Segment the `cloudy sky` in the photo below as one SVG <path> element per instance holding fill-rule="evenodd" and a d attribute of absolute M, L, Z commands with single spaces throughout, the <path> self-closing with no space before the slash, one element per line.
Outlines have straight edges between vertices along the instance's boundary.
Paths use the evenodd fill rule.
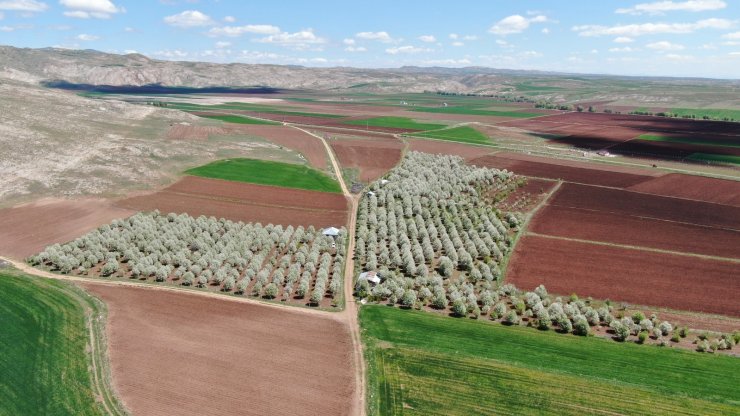
<path fill-rule="evenodd" d="M 406 65 L 463 67 L 469 66 L 614 74 L 740 78 L 740 0 L 674 0 L 649 2 L 600 0 L 536 1 L 467 0 L 447 1 L 428 0 L 320 1 L 139 0 L 0 0 L 0 43 L 20 47 L 56 47 L 98 50 L 119 53 L 138 52 L 157 59 L 258 63 L 295 64 L 313 66 L 395 67 Z"/>

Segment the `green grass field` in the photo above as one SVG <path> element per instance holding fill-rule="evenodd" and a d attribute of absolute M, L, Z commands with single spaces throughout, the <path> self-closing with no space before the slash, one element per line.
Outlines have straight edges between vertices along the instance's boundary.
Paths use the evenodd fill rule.
<path fill-rule="evenodd" d="M 637 137 L 637 139 L 642 140 L 674 143 L 703 145 L 723 147 L 740 147 L 740 144 L 734 144 L 728 141 L 716 140 L 699 138 L 685 137 L 675 137 L 659 135 L 644 134 Z"/>
<path fill-rule="evenodd" d="M 541 116 L 544 114 L 535 113 L 531 113 L 520 111 L 510 111 L 488 110 L 471 107 L 440 107 L 426 108 L 420 107 L 418 108 L 414 108 L 414 111 L 432 113 L 455 114 L 489 116 L 501 117 L 520 118 L 528 118 Z"/>
<path fill-rule="evenodd" d="M 91 364 L 91 358 L 88 352 L 88 332 L 85 314 L 100 315 L 95 301 L 79 289 L 67 283 L 24 275 L 10 270 L 0 272 L 0 415 L 95 415 L 104 414 L 103 408 L 96 402 L 92 376 L 88 368 Z M 103 398 L 114 413 L 121 413 L 117 403 L 109 392 Z"/>
<path fill-rule="evenodd" d="M 280 123 L 269 121 L 262 120 L 249 117 L 234 115 L 224 115 L 216 114 L 212 115 L 200 114 L 197 116 L 204 118 L 213 119 L 223 121 L 228 123 L 245 124 L 275 125 L 279 125 Z"/>
<path fill-rule="evenodd" d="M 425 312 L 402 310 L 385 306 L 362 306 L 360 313 L 368 372 L 368 402 L 370 414 L 449 415 L 500 414 L 737 414 L 740 410 L 740 359 L 636 344 L 620 344 L 609 340 L 571 336 L 520 327 L 510 327 L 467 319 L 451 318 Z"/>
<path fill-rule="evenodd" d="M 452 141 L 464 143 L 490 145 L 491 143 L 487 136 L 476 129 L 466 126 L 452 128 L 419 133 L 414 133 L 414 136 L 429 138 Z"/>
<path fill-rule="evenodd" d="M 382 127 L 415 130 L 433 130 L 447 127 L 443 124 L 421 123 L 406 117 L 396 117 L 389 116 L 385 117 L 378 117 L 366 119 L 345 121 L 344 124 L 363 126 Z"/>
<path fill-rule="evenodd" d="M 680 117 L 686 115 L 694 115 L 698 118 L 701 118 L 706 115 L 712 118 L 722 119 L 726 117 L 735 120 L 740 120 L 740 110 L 734 109 L 722 109 L 700 108 L 671 108 L 669 111 L 676 114 Z"/>
<path fill-rule="evenodd" d="M 328 192 L 341 193 L 341 189 L 337 181 L 325 174 L 308 166 L 261 160 L 236 158 L 216 161 L 206 165 L 186 170 L 187 174 L 204 177 L 259 184 Z"/>
<path fill-rule="evenodd" d="M 719 154 L 699 153 L 692 153 L 687 159 L 698 161 L 709 162 L 716 162 L 730 164 L 740 165 L 740 156 L 724 155 Z"/>

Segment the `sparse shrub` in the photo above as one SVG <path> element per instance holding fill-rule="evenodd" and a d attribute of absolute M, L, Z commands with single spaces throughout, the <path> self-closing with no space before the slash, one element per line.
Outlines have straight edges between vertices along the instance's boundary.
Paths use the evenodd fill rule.
<path fill-rule="evenodd" d="M 102 276 L 109 276 L 118 271 L 119 269 L 119 263 L 114 259 L 109 259 L 101 269 L 100 272 Z"/>
<path fill-rule="evenodd" d="M 467 307 L 464 300 L 460 298 L 454 301 L 452 305 L 452 313 L 456 316 L 457 316 L 461 317 L 466 315 L 467 311 Z"/>
<path fill-rule="evenodd" d="M 610 326 L 614 333 L 614 339 L 620 342 L 626 340 L 630 333 L 630 329 L 620 321 L 615 319 L 611 322 Z"/>
<path fill-rule="evenodd" d="M 569 333 L 573 331 L 573 325 L 571 321 L 566 315 L 562 314 L 556 318 L 558 326 L 560 331 L 564 333 Z"/>
<path fill-rule="evenodd" d="M 667 335 L 672 332 L 673 328 L 671 324 L 667 321 L 662 321 L 664 322 L 661 322 L 659 326 L 658 326 L 661 331 L 662 335 L 666 336 Z"/>
<path fill-rule="evenodd" d="M 227 292 L 231 291 L 234 288 L 235 284 L 235 280 L 233 277 L 229 276 L 230 277 L 226 278 L 223 284 L 223 290 Z"/>
<path fill-rule="evenodd" d="M 649 332 L 646 330 L 642 330 L 638 335 L 638 343 L 643 345 L 648 338 Z"/>
<path fill-rule="evenodd" d="M 589 334 L 590 327 L 588 322 L 586 318 L 581 315 L 574 320 L 573 325 L 573 333 L 581 336 L 585 336 Z"/>
<path fill-rule="evenodd" d="M 269 283 L 265 288 L 264 293 L 264 297 L 269 299 L 273 299 L 277 296 L 278 292 L 278 286 L 274 283 Z"/>
<path fill-rule="evenodd" d="M 519 323 L 519 317 L 515 311 L 511 310 L 511 311 L 507 312 L 504 317 L 502 322 L 507 325 L 518 325 Z"/>

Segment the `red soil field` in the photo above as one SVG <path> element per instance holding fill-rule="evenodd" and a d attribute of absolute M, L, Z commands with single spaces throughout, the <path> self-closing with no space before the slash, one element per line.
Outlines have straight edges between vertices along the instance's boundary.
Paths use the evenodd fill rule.
<path fill-rule="evenodd" d="M 539 212 L 534 220 L 528 227 L 529 231 L 541 234 L 586 240 L 597 241 L 691 253 L 740 259 L 740 232 L 659 220 L 648 219 L 622 214 L 614 214 L 591 210 L 587 208 L 579 209 L 548 205 Z"/>
<path fill-rule="evenodd" d="M 244 133 L 260 137 L 279 145 L 283 146 L 301 153 L 312 167 L 321 170 L 327 170 L 328 159 L 325 148 L 319 139 L 294 128 L 282 126 L 258 125 L 239 125 L 238 131 Z"/>
<path fill-rule="evenodd" d="M 527 178 L 527 183 L 523 186 L 518 188 L 506 197 L 506 199 L 496 204 L 497 208 L 507 211 L 528 212 L 535 208 L 557 184 L 557 182 L 548 180 L 533 178 Z"/>
<path fill-rule="evenodd" d="M 740 267 L 739 263 L 709 260 L 693 257 L 635 250 L 534 236 L 524 236 L 519 242 L 509 264 L 506 280 L 523 289 L 530 290 L 543 283 L 550 292 L 560 294 L 576 293 L 583 296 L 701 312 L 740 316 L 740 305 L 737 301 L 740 291 L 738 271 Z"/>
<path fill-rule="evenodd" d="M 644 174 L 626 173 L 627 169 L 603 165 L 546 158 L 508 153 L 498 153 L 470 160 L 470 163 L 478 166 L 493 167 L 501 169 L 506 169 L 520 175 L 564 180 L 570 182 L 622 188 L 632 186 L 652 178 Z"/>
<path fill-rule="evenodd" d="M 575 184 L 565 183 L 549 201 L 550 205 L 578 208 L 640 217 L 644 217 L 726 229 L 740 231 L 740 208 L 731 206 L 684 199 L 645 194 L 630 191 Z"/>
<path fill-rule="evenodd" d="M 349 329 L 341 322 L 333 318 L 273 307 L 222 300 L 193 295 L 138 288 L 108 286 L 84 283 L 83 287 L 106 303 L 109 313 L 107 329 L 113 384 L 124 404 L 133 414 L 150 415 L 293 415 L 300 414 L 345 415 L 350 413 L 353 393 L 355 388 L 351 354 L 352 346 Z"/>
<path fill-rule="evenodd" d="M 347 201 L 342 195 L 337 194 L 276 187 L 194 177 L 187 177 L 165 189 L 152 194 L 135 196 L 118 202 L 118 206 L 139 211 L 149 211 L 157 209 L 164 213 L 187 213 L 193 216 L 201 215 L 227 218 L 236 221 L 268 223 L 296 226 L 300 225 L 322 227 L 347 225 Z"/>
<path fill-rule="evenodd" d="M 694 153 L 710 153 L 723 155 L 740 156 L 740 148 L 736 147 L 708 146 L 697 144 L 688 144 L 639 140 L 635 139 L 610 147 L 608 150 L 614 153 L 633 155 L 644 157 L 653 157 L 658 156 L 676 159 L 683 159 Z M 704 162 L 695 162 L 699 164 Z"/>
<path fill-rule="evenodd" d="M 446 142 L 438 140 L 431 140 L 408 138 L 404 139 L 409 145 L 410 150 L 433 154 L 448 154 L 461 156 L 467 161 L 492 153 L 493 149 L 481 146 L 474 146 L 453 142 Z"/>
<path fill-rule="evenodd" d="M 376 140 L 351 139 L 349 140 L 332 140 L 330 144 L 341 165 L 345 167 L 351 167 L 360 169 L 360 181 L 367 183 L 374 181 L 380 177 L 393 167 L 400 161 L 403 145 L 399 140 Z"/>
<path fill-rule="evenodd" d="M 108 201 L 96 199 L 63 200 L 55 199 L 45 199 L 28 204 L 0 210 L 0 254 L 18 259 L 24 258 L 40 251 L 50 244 L 67 242 L 117 218 L 124 218 L 132 215 L 134 211 L 113 206 Z"/>
<path fill-rule="evenodd" d="M 735 181 L 680 174 L 667 174 L 632 186 L 628 189 L 634 191 L 696 200 L 736 206 L 740 207 L 740 181 Z"/>

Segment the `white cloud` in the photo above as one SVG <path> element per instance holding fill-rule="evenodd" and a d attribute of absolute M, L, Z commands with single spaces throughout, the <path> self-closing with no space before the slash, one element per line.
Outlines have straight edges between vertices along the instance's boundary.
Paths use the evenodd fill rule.
<path fill-rule="evenodd" d="M 349 46 L 357 44 L 356 43 L 356 41 L 354 39 L 350 38 L 346 38 L 343 40 L 343 44 L 345 45 L 349 45 Z"/>
<path fill-rule="evenodd" d="M 450 35 L 449 33 L 449 38 L 455 40 L 459 38 L 461 36 L 455 33 L 451 33 Z"/>
<path fill-rule="evenodd" d="M 308 28 L 294 33 L 282 32 L 262 38 L 256 40 L 256 42 L 277 44 L 289 48 L 302 50 L 309 49 L 319 49 L 316 47 L 326 43 L 326 39 L 316 36 L 312 29 Z"/>
<path fill-rule="evenodd" d="M 124 30 L 126 32 L 133 33 L 131 32 L 136 32 L 136 29 L 132 27 L 125 27 Z"/>
<path fill-rule="evenodd" d="M 177 14 L 168 16 L 163 19 L 166 24 L 177 27 L 186 28 L 208 26 L 214 24 L 213 19 L 207 15 L 197 10 L 187 10 Z"/>
<path fill-rule="evenodd" d="M 735 51 L 737 52 L 732 52 L 728 53 L 728 55 L 733 56 L 740 56 L 740 51 Z"/>
<path fill-rule="evenodd" d="M 436 37 L 432 35 L 423 35 L 418 37 L 418 39 L 423 42 L 430 43 L 436 42 Z"/>
<path fill-rule="evenodd" d="M 126 49 L 125 51 L 124 49 L 124 54 L 138 54 L 138 51 L 136 50 L 130 49 Z"/>
<path fill-rule="evenodd" d="M 674 61 L 690 61 L 695 59 L 695 57 L 690 55 L 669 54 L 664 55 L 664 57 L 669 60 Z"/>
<path fill-rule="evenodd" d="M 431 52 L 434 50 L 427 48 L 422 48 L 409 45 L 404 46 L 396 47 L 385 49 L 386 53 L 393 55 L 400 54 L 414 54 L 426 52 Z"/>
<path fill-rule="evenodd" d="M 69 10 L 63 13 L 67 17 L 79 18 L 86 19 L 90 18 L 107 19 L 111 17 L 111 15 L 119 13 L 124 13 L 125 9 L 117 6 L 109 0 L 60 0 L 60 4 L 64 6 Z"/>
<path fill-rule="evenodd" d="M 541 33 L 545 34 L 549 34 L 550 32 L 549 28 L 543 28 L 541 31 Z"/>
<path fill-rule="evenodd" d="M 459 40 L 457 39 L 468 41 L 474 41 L 478 39 L 478 36 L 474 35 L 462 35 L 455 33 L 449 33 L 448 37 L 453 40 Z"/>
<path fill-rule="evenodd" d="M 83 41 L 94 41 L 99 39 L 99 36 L 87 34 L 78 34 L 80 35 L 76 36 L 76 39 Z"/>
<path fill-rule="evenodd" d="M 719 0 L 691 0 L 682 2 L 666 1 L 661 1 L 650 3 L 642 3 L 630 8 L 618 8 L 615 12 L 619 14 L 627 14 L 638 15 L 645 14 L 656 15 L 671 11 L 675 11 L 698 12 L 722 9 L 726 7 L 726 2 Z"/>
<path fill-rule="evenodd" d="M 649 23 L 609 26 L 591 25 L 572 26 L 572 30 L 578 32 L 580 36 L 592 37 L 595 36 L 623 36 L 634 37 L 646 35 L 665 34 L 682 34 L 691 33 L 697 30 L 706 29 L 726 29 L 733 26 L 732 21 L 726 19 L 710 18 L 691 23 Z"/>
<path fill-rule="evenodd" d="M 229 26 L 215 27 L 209 30 L 208 35 L 211 36 L 226 36 L 233 37 L 240 36 L 246 33 L 266 35 L 273 35 L 281 33 L 281 31 L 279 27 L 271 25 L 265 25 L 262 24 L 258 25 Z"/>
<path fill-rule="evenodd" d="M 740 31 L 738 32 L 729 33 L 722 35 L 722 38 L 727 39 L 740 39 Z"/>
<path fill-rule="evenodd" d="M 520 53 L 519 52 L 519 56 L 524 57 L 539 57 L 543 55 L 539 52 L 531 50 L 528 51 L 524 51 Z"/>
<path fill-rule="evenodd" d="M 7 1 L 0 1 L 0 10 L 7 10 L 27 12 L 40 12 L 45 11 L 49 6 L 45 3 L 40 1 L 32 0 L 9 0 Z"/>
<path fill-rule="evenodd" d="M 231 42 L 225 41 L 218 41 L 215 43 L 215 47 L 221 49 L 221 48 L 225 48 L 231 46 Z"/>
<path fill-rule="evenodd" d="M 646 47 L 650 49 L 662 51 L 677 51 L 685 49 L 684 45 L 676 44 L 666 41 L 660 41 L 647 44 Z"/>
<path fill-rule="evenodd" d="M 392 43 L 397 41 L 391 37 L 388 33 L 384 31 L 378 32 L 361 32 L 356 34 L 355 37 L 360 39 L 369 40 L 375 40 L 384 43 Z"/>
<path fill-rule="evenodd" d="M 426 60 L 420 62 L 424 65 L 445 66 L 454 66 L 471 65 L 472 62 L 466 58 L 461 59 L 446 59 Z"/>
<path fill-rule="evenodd" d="M 610 47 L 609 52 L 622 53 L 631 52 L 635 50 L 630 47 L 619 47 L 615 48 L 611 48 Z"/>
<path fill-rule="evenodd" d="M 232 16 L 225 16 L 223 19 L 223 21 L 228 23 L 232 23 L 236 21 L 236 18 Z"/>
<path fill-rule="evenodd" d="M 492 26 L 489 30 L 490 33 L 498 35 L 506 35 L 520 33 L 527 29 L 533 23 L 539 23 L 548 22 L 547 17 L 543 15 L 539 15 L 529 18 L 518 15 L 512 15 L 501 20 Z"/>
<path fill-rule="evenodd" d="M 0 20 L 3 20 L 4 19 L 4 15 L 1 11 L 0 13 Z"/>
<path fill-rule="evenodd" d="M 365 52 L 368 50 L 364 47 L 360 46 L 347 46 L 344 50 L 348 52 Z"/>
<path fill-rule="evenodd" d="M 177 49 L 175 50 L 163 50 L 152 53 L 153 56 L 160 57 L 168 59 L 180 59 L 188 57 L 188 53 Z"/>
<path fill-rule="evenodd" d="M 621 36 L 614 39 L 615 44 L 616 43 L 630 43 L 634 42 L 634 39 L 629 37 L 623 36 Z"/>
<path fill-rule="evenodd" d="M 460 47 L 464 46 L 464 43 L 459 41 L 455 41 L 454 43 L 453 41 L 451 45 L 455 47 Z"/>

